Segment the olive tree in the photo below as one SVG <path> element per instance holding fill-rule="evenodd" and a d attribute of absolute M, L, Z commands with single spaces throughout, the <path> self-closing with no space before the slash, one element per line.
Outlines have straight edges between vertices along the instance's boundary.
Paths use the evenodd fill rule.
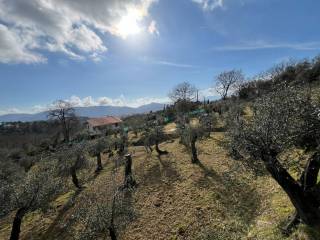
<path fill-rule="evenodd" d="M 125 119 L 124 122 L 125 126 L 126 126 L 133 132 L 135 137 L 137 138 L 138 137 L 138 133 L 142 131 L 146 121 L 145 120 L 144 115 L 133 115 L 135 116 L 131 116 Z"/>
<path fill-rule="evenodd" d="M 211 114 L 203 114 L 203 115 L 199 117 L 199 122 L 203 130 L 205 131 L 204 134 L 208 136 L 207 137 L 211 135 L 209 134 L 213 131 L 215 124 L 216 126 L 217 121 L 217 117 L 216 117 L 215 113 Z"/>
<path fill-rule="evenodd" d="M 48 114 L 48 118 L 52 120 L 58 120 L 62 128 L 62 131 L 64 138 L 65 143 L 70 141 L 70 134 L 72 126 L 72 124 L 76 122 L 77 120 L 75 113 L 75 110 L 70 103 L 62 100 L 57 100 L 57 101 L 53 103 L 53 107 L 52 108 L 49 112 Z"/>
<path fill-rule="evenodd" d="M 86 150 L 86 142 L 81 142 L 81 143 L 70 145 L 61 149 L 60 150 L 57 154 L 58 161 L 57 162 L 58 170 L 60 175 L 63 176 L 68 177 L 66 176 L 71 176 L 72 182 L 77 189 L 81 189 L 82 187 L 80 183 L 78 178 L 77 173 L 78 170 L 83 169 L 87 167 L 89 163 L 84 154 Z"/>
<path fill-rule="evenodd" d="M 205 137 L 205 132 L 201 125 L 195 126 L 194 126 L 190 124 L 187 124 L 185 125 L 179 129 L 179 134 L 181 138 L 181 143 L 184 145 L 191 156 L 191 163 L 196 164 L 200 162 L 198 158 L 197 148 L 196 146 L 196 142 L 204 137 Z"/>
<path fill-rule="evenodd" d="M 101 155 L 103 151 L 112 149 L 111 148 L 111 141 L 109 138 L 105 137 L 99 139 L 91 145 L 89 151 L 91 155 L 92 156 L 96 157 L 97 163 L 96 172 L 100 172 L 103 168 L 101 159 Z"/>
<path fill-rule="evenodd" d="M 5 151 L 0 151 L 0 207 L 1 205 L 0 212 L 0 218 L 4 216 L 10 212 L 12 208 L 11 203 L 11 199 L 14 188 L 12 187 L 16 184 L 22 183 L 26 173 L 25 172 L 22 167 L 15 163 L 10 159 L 7 158 L 7 152 Z"/>
<path fill-rule="evenodd" d="M 320 167 L 320 153 L 319 149 L 320 137 L 320 132 L 319 107 L 312 103 L 309 95 L 301 90 L 289 88 L 273 92 L 257 101 L 252 108 L 254 115 L 250 118 L 244 118 L 237 114 L 233 120 L 233 124 L 229 128 L 230 145 L 233 153 L 253 166 L 257 168 L 264 166 L 276 182 L 280 185 L 291 201 L 296 210 L 291 222 L 288 225 L 288 230 L 297 223 L 301 221 L 310 226 L 320 228 L 320 204 L 319 185 L 317 179 Z M 288 157 L 284 160 L 280 157 L 293 147 L 298 147 L 303 149 L 310 156 L 301 174 L 300 178 L 296 179 L 292 175 L 288 170 L 287 166 L 295 163 L 295 159 Z M 305 164 L 300 160 L 299 164 Z"/>
<path fill-rule="evenodd" d="M 233 70 L 229 71 L 225 71 L 216 76 L 215 89 L 221 96 L 224 101 L 227 97 L 230 91 L 235 90 L 240 86 L 243 81 L 244 83 L 244 76 L 241 70 Z"/>
<path fill-rule="evenodd" d="M 101 188 L 85 193 L 81 202 L 83 202 L 77 211 L 77 218 L 83 227 L 81 232 L 75 237 L 80 240 L 100 239 L 100 238 L 104 239 L 109 238 L 113 240 L 117 240 L 120 231 L 133 219 L 134 215 L 129 190 L 120 189 L 120 184 L 117 180 L 116 176 L 117 172 L 115 169 L 108 180 L 103 182 Z"/>
<path fill-rule="evenodd" d="M 145 129 L 145 131 L 143 134 L 144 141 L 144 145 L 148 153 L 148 150 L 152 151 L 152 145 L 155 145 L 156 153 L 157 151 L 158 155 L 163 155 L 168 154 L 168 152 L 164 150 L 161 150 L 159 147 L 160 142 L 164 140 L 165 138 L 165 134 L 162 126 L 153 126 L 155 127 Z"/>
<path fill-rule="evenodd" d="M 1 211 L 1 215 L 5 215 L 12 211 L 15 211 L 10 237 L 10 240 L 18 240 L 20 235 L 21 225 L 24 217 L 27 213 L 39 210 L 46 210 L 49 204 L 59 192 L 61 188 L 61 183 L 52 170 L 49 162 L 44 165 L 38 165 L 26 173 L 25 174 L 21 174 L 13 181 L 1 177 L 1 188 L 0 186 L 1 201 L 5 200 L 5 204 L 0 206 L 4 207 Z M 2 199 L 5 193 L 6 199 Z"/>
<path fill-rule="evenodd" d="M 134 178 L 132 171 L 132 158 L 131 154 L 127 154 L 126 156 L 125 154 L 125 170 L 124 179 L 123 188 L 126 189 L 130 189 L 134 188 L 137 184 Z"/>
<path fill-rule="evenodd" d="M 119 137 L 115 137 L 113 140 L 113 144 L 116 151 L 117 150 L 119 155 L 124 155 L 127 150 L 128 144 L 128 133 L 122 130 L 119 135 L 120 135 Z"/>

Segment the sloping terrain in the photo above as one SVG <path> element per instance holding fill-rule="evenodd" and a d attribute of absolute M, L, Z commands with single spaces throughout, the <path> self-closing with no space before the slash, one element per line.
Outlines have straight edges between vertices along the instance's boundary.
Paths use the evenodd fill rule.
<path fill-rule="evenodd" d="M 223 133 L 213 133 L 209 139 L 202 141 L 198 144 L 200 165 L 191 164 L 190 157 L 178 140 L 161 144 L 160 147 L 171 153 L 160 158 L 154 153 L 148 155 L 142 147 L 133 147 L 129 149 L 133 156 L 134 172 L 138 185 L 132 196 L 135 219 L 120 234 L 120 239 L 126 240 L 175 239 L 210 239 L 214 240 L 225 239 L 286 239 L 280 234 L 279 223 L 284 223 L 293 211 L 292 205 L 280 188 L 268 175 L 258 177 L 249 172 L 229 157 L 220 143 L 223 138 Z M 82 180 L 86 179 L 86 187 L 81 192 L 69 191 L 59 197 L 52 204 L 52 209 L 45 213 L 37 212 L 27 215 L 23 222 L 21 239 L 72 239 L 78 230 L 74 215 L 76 208 L 82 204 L 81 198 L 86 192 L 95 191 L 103 191 L 107 187 L 113 163 L 104 155 L 104 170 L 97 176 L 82 176 Z M 0 239 L 8 239 L 12 215 L 0 222 Z M 287 239 L 314 239 L 307 229 L 302 227 Z M 122 179 L 123 169 L 119 168 L 119 175 Z"/>

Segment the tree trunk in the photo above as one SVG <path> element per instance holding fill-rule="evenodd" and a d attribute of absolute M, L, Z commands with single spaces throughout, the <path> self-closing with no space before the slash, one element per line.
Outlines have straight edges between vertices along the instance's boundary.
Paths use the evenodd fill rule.
<path fill-rule="evenodd" d="M 147 153 L 147 154 L 152 153 L 153 150 L 151 146 L 149 145 L 145 145 L 145 149 Z"/>
<path fill-rule="evenodd" d="M 120 143 L 119 150 L 118 149 L 118 154 L 121 155 L 124 153 L 125 147 L 124 143 Z"/>
<path fill-rule="evenodd" d="M 12 227 L 10 238 L 10 240 L 18 240 L 19 238 L 20 233 L 21 225 L 22 220 L 27 211 L 26 208 L 21 208 L 19 209 L 18 209 L 15 215 Z"/>
<path fill-rule="evenodd" d="M 263 159 L 265 163 L 267 169 L 273 177 L 283 189 L 287 194 L 295 208 L 299 216 L 304 223 L 310 226 L 315 227 L 320 227 L 320 220 L 319 201 L 314 198 L 313 194 L 306 191 L 304 191 L 304 186 L 297 181 L 293 179 L 289 173 L 282 166 L 275 156 L 265 155 L 264 154 Z"/>
<path fill-rule="evenodd" d="M 314 195 L 314 200 L 318 202 L 318 204 L 320 203 L 320 199 L 318 195 L 319 194 L 314 191 L 319 192 L 315 188 L 317 183 L 317 179 L 320 167 L 320 156 L 318 152 L 315 152 L 309 160 L 300 178 L 300 184 L 302 185 L 304 193 Z M 290 235 L 291 234 L 293 230 L 301 221 L 299 214 L 296 211 L 291 218 L 283 230 L 283 231 L 286 235 Z"/>
<path fill-rule="evenodd" d="M 114 194 L 113 197 L 111 209 L 111 213 L 110 226 L 108 229 L 109 229 L 109 235 L 111 239 L 112 240 L 117 240 L 116 231 L 114 223 L 115 207 L 116 198 L 116 194 Z"/>
<path fill-rule="evenodd" d="M 115 232 L 115 228 L 113 225 L 109 227 L 109 235 L 111 239 L 112 240 L 117 240 L 116 231 Z"/>
<path fill-rule="evenodd" d="M 300 218 L 296 210 L 295 212 L 290 218 L 288 222 L 284 228 L 282 229 L 282 233 L 288 236 L 289 236 L 300 222 Z"/>
<path fill-rule="evenodd" d="M 99 152 L 96 156 L 97 161 L 97 165 L 96 172 L 98 172 L 102 170 L 103 169 L 102 164 L 101 157 L 101 153 Z"/>
<path fill-rule="evenodd" d="M 65 142 L 69 142 L 70 139 L 69 134 L 68 128 L 67 125 L 66 120 L 64 117 L 62 120 L 62 124 L 63 130 L 64 140 Z"/>
<path fill-rule="evenodd" d="M 78 178 L 76 174 L 76 170 L 75 167 L 73 167 L 69 170 L 71 170 L 71 175 L 73 184 L 79 189 L 81 189 L 81 186 L 80 186 Z"/>
<path fill-rule="evenodd" d="M 191 161 L 194 165 L 195 164 L 199 162 L 199 160 L 197 156 L 197 151 L 196 146 L 197 136 L 193 136 L 191 140 L 191 150 L 192 156 Z"/>
<path fill-rule="evenodd" d="M 317 183 L 317 179 L 320 168 L 320 154 L 317 152 L 312 155 L 308 162 L 301 178 L 303 180 L 302 183 L 305 191 L 309 191 L 313 189 Z"/>
<path fill-rule="evenodd" d="M 70 137 L 69 130 L 68 129 L 64 130 L 66 131 L 65 135 L 65 139 L 67 143 L 68 142 L 70 141 Z"/>
<path fill-rule="evenodd" d="M 121 145 L 120 152 L 121 154 L 124 153 L 125 147 L 124 143 L 122 144 Z"/>
<path fill-rule="evenodd" d="M 159 141 L 156 141 L 155 144 L 155 148 L 159 156 L 160 155 L 164 155 L 169 153 L 166 151 L 160 150 L 159 147 Z"/>
<path fill-rule="evenodd" d="M 136 181 L 134 179 L 132 172 L 132 158 L 130 154 L 128 154 L 124 157 L 126 158 L 125 167 L 125 175 L 124 184 L 124 188 L 131 188 L 135 186 L 136 185 Z"/>

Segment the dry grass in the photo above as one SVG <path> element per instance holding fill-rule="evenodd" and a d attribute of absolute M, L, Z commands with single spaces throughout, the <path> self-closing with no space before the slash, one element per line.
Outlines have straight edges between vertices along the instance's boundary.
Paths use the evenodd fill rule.
<path fill-rule="evenodd" d="M 168 155 L 158 158 L 156 154 L 147 155 L 143 147 L 134 147 L 129 149 L 133 156 L 134 168 L 134 173 L 138 186 L 133 195 L 133 202 L 136 215 L 135 221 L 131 222 L 121 234 L 120 239 L 126 240 L 181 239 L 210 239 L 214 240 L 225 239 L 285 239 L 278 229 L 279 223 L 284 222 L 294 209 L 286 196 L 278 186 L 268 175 L 257 177 L 248 172 L 230 158 L 219 143 L 223 138 L 223 133 L 214 133 L 210 138 L 198 143 L 200 164 L 196 165 L 192 164 L 190 157 L 178 140 L 161 144 L 160 148 L 169 151 Z M 105 185 L 113 165 L 104 156 L 104 161 L 107 165 L 98 177 L 91 178 L 82 192 L 69 191 L 57 198 L 49 212 L 44 214 L 36 212 L 28 215 L 23 222 L 21 239 L 71 239 L 77 229 L 73 215 L 74 210 L 81 202 L 81 195 L 88 191 L 97 191 Z M 13 216 L 11 215 L 1 221 L 0 239 L 7 239 L 10 231 L 10 226 Z M 311 239 L 312 233 L 307 229 L 302 227 L 288 239 Z M 166 127 L 168 132 L 175 127 L 171 125 Z M 70 203 L 72 198 L 76 199 Z"/>

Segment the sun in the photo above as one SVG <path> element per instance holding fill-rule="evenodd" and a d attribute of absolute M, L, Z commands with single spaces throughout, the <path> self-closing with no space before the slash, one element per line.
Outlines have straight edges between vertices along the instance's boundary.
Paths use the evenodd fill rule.
<path fill-rule="evenodd" d="M 136 10 L 130 10 L 132 11 L 128 11 L 127 15 L 126 15 L 122 17 L 117 25 L 117 31 L 120 36 L 124 38 L 126 38 L 130 35 L 135 35 L 141 32 L 142 31 L 142 27 L 139 24 L 139 22 L 141 18 L 141 14 Z"/>

